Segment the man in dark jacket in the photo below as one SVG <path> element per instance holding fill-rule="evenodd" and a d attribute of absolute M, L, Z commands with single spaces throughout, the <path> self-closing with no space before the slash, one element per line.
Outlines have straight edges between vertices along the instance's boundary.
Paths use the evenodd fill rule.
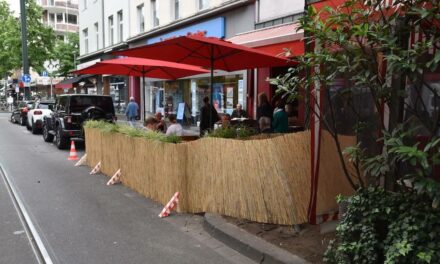
<path fill-rule="evenodd" d="M 214 127 L 214 125 L 219 119 L 218 114 L 214 107 L 210 104 L 208 96 L 203 99 L 204 104 L 205 105 L 201 107 L 200 112 L 200 136 L 202 136 L 207 132 L 212 131 Z"/>
<path fill-rule="evenodd" d="M 247 118 L 248 116 L 246 111 L 242 109 L 242 105 L 241 104 L 237 104 L 236 106 L 236 110 L 235 108 L 232 113 L 231 118 Z"/>

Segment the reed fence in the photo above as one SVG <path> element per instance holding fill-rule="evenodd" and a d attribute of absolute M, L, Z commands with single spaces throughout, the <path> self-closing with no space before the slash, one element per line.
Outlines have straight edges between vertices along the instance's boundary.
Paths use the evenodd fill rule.
<path fill-rule="evenodd" d="M 93 128 L 86 128 L 87 164 L 92 167 L 101 160 L 103 173 L 110 176 L 120 168 L 122 172 L 121 182 L 143 195 L 165 205 L 177 190 L 181 193 L 178 211 L 194 213 L 199 212 L 210 212 L 267 223 L 290 225 L 307 222 L 307 213 L 310 191 L 310 132 L 307 131 L 265 139 L 241 140 L 214 138 L 203 138 L 199 140 L 177 144 L 166 143 L 140 138 L 136 138 L 117 133 L 105 133 Z M 320 211 L 331 211 L 335 206 L 334 197 L 339 193 L 346 191 L 346 184 L 340 183 L 330 186 L 329 182 L 342 181 L 340 168 L 334 166 L 327 172 L 318 192 L 318 207 Z M 334 202 L 327 202 L 328 198 Z"/>

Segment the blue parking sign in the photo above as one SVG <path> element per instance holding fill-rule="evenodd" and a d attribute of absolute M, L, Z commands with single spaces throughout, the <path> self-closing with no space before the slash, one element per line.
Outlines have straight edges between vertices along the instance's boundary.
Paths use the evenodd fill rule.
<path fill-rule="evenodd" d="M 31 81 L 31 76 L 27 74 L 24 74 L 21 79 L 23 79 L 21 80 L 25 83 L 30 83 Z"/>

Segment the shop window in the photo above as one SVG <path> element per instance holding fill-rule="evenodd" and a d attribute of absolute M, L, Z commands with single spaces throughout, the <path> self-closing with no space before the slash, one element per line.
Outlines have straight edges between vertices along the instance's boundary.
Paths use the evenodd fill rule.
<path fill-rule="evenodd" d="M 336 128 L 336 132 L 340 135 L 357 136 L 358 142 L 361 142 L 361 147 L 367 149 L 367 152 L 374 153 L 378 150 L 372 148 L 377 147 L 376 141 L 380 130 L 380 118 L 370 93 L 369 89 L 362 87 L 353 87 L 349 81 L 344 79 L 336 79 L 333 84 L 324 89 L 324 116 L 325 122 L 323 128 L 335 132 L 334 125 Z M 356 124 L 361 124 L 357 128 Z"/>
<path fill-rule="evenodd" d="M 151 101 L 152 107 L 147 106 L 152 112 L 177 113 L 179 104 L 185 103 L 185 116 L 192 116 L 191 120 L 194 125 L 199 117 L 199 111 L 203 104 L 203 97 L 210 97 L 210 82 L 209 78 L 197 78 L 199 79 L 158 82 L 151 83 L 153 88 L 151 91 L 152 97 Z M 227 75 L 225 76 L 218 76 L 214 77 L 213 92 L 213 105 L 219 114 L 226 113 L 231 114 L 236 104 L 241 103 L 246 110 L 246 106 L 243 83 L 243 75 Z"/>
<path fill-rule="evenodd" d="M 428 80 L 425 85 L 419 88 L 411 85 L 407 88 L 409 95 L 406 101 L 407 107 L 406 105 L 405 119 L 407 120 L 413 117 L 417 117 L 412 119 L 413 125 L 420 127 L 419 133 L 423 135 L 429 135 L 430 132 L 427 130 L 429 126 L 433 125 L 433 120 L 437 120 L 437 118 L 440 113 L 440 97 L 435 95 L 435 92 L 438 96 L 440 93 L 440 80 Z M 440 136 L 440 129 L 438 129 L 437 136 Z M 436 125 L 440 128 L 440 123 Z"/>

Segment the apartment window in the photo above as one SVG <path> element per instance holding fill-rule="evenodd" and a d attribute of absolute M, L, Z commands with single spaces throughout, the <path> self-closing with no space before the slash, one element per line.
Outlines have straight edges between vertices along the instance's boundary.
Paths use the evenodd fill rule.
<path fill-rule="evenodd" d="M 55 14 L 53 13 L 49 13 L 49 23 L 50 25 L 54 25 L 55 23 Z"/>
<path fill-rule="evenodd" d="M 54 6 L 55 4 L 55 0 L 49 0 L 49 4 L 50 6 Z"/>
<path fill-rule="evenodd" d="M 84 9 L 87 9 L 87 0 L 83 0 L 83 3 Z"/>
<path fill-rule="evenodd" d="M 67 19 L 69 24 L 75 24 L 76 26 L 77 22 L 77 16 L 72 14 L 68 14 Z"/>
<path fill-rule="evenodd" d="M 158 10 L 158 4 L 156 0 L 151 0 L 152 19 L 152 23 L 153 27 L 155 27 L 159 25 Z"/>
<path fill-rule="evenodd" d="M 89 50 L 88 43 L 88 30 L 87 28 L 83 30 L 84 45 L 84 49 L 86 55 L 87 54 Z"/>
<path fill-rule="evenodd" d="M 108 17 L 109 33 L 109 45 L 113 45 L 114 43 L 114 26 L 113 15 Z"/>
<path fill-rule="evenodd" d="M 199 10 L 205 9 L 209 7 L 209 0 L 199 0 Z"/>
<path fill-rule="evenodd" d="M 99 50 L 99 25 L 97 21 L 96 23 L 94 23 L 95 34 L 96 40 L 95 38 L 96 44 L 96 49 Z"/>
<path fill-rule="evenodd" d="M 121 9 L 117 14 L 118 31 L 118 41 L 121 42 L 123 41 L 123 13 Z"/>
<path fill-rule="evenodd" d="M 174 19 L 177 20 L 180 18 L 180 0 L 174 0 Z"/>
<path fill-rule="evenodd" d="M 57 23 L 63 23 L 64 21 L 63 13 L 57 13 L 56 17 L 57 19 Z"/>
<path fill-rule="evenodd" d="M 138 32 L 140 33 L 144 32 L 145 28 L 144 10 L 144 4 L 140 4 L 142 5 L 137 6 L 137 12 L 138 28 Z"/>

